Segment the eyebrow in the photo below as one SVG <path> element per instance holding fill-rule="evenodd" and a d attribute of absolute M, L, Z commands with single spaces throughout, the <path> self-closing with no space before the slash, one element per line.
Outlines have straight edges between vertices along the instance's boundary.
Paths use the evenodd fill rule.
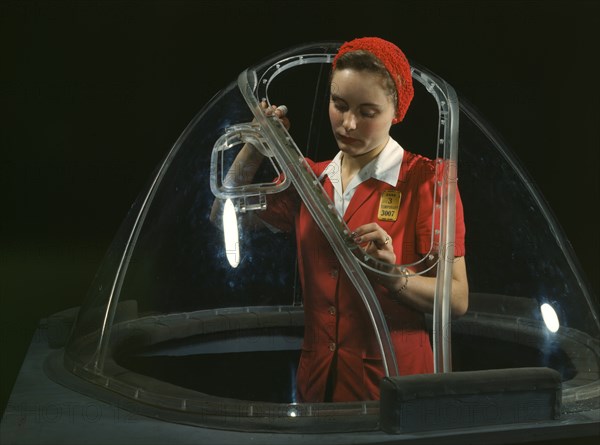
<path fill-rule="evenodd" d="M 381 105 L 374 103 L 370 103 L 366 102 L 368 103 L 362 103 L 358 105 L 361 106 L 365 106 L 370 107 L 381 108 Z M 330 97 L 334 100 L 338 100 L 342 101 L 347 104 L 347 101 L 345 100 L 341 97 L 337 95 L 332 93 Z"/>

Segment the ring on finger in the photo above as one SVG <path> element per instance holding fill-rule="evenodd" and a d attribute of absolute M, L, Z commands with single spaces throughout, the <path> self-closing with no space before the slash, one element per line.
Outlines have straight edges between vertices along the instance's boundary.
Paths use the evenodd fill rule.
<path fill-rule="evenodd" d="M 386 235 L 386 237 L 384 243 L 386 246 L 390 241 L 391 239 L 389 235 Z"/>

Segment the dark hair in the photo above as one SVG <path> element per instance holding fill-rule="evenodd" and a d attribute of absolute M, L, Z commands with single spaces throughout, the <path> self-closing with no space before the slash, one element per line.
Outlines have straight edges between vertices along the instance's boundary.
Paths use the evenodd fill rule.
<path fill-rule="evenodd" d="M 380 75 L 384 83 L 384 88 L 392 98 L 395 105 L 397 108 L 398 100 L 398 94 L 396 85 L 387 69 L 381 60 L 369 51 L 361 50 L 354 50 L 341 55 L 337 60 L 335 70 L 350 69 L 358 71 L 368 71 Z"/>

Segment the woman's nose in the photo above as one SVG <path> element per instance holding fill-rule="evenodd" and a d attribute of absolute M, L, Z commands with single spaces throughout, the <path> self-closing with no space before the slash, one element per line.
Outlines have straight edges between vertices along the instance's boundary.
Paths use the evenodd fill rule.
<path fill-rule="evenodd" d="M 356 119 L 355 115 L 351 112 L 348 112 L 344 114 L 343 126 L 346 131 L 348 131 L 352 130 L 356 128 Z"/>

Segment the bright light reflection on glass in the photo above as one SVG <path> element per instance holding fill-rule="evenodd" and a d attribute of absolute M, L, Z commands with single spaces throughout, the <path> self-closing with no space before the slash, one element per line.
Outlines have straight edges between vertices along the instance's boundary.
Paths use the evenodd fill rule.
<path fill-rule="evenodd" d="M 558 331 L 560 325 L 558 317 L 556 312 L 551 305 L 545 303 L 540 306 L 543 319 L 545 323 L 548 330 L 554 333 Z"/>
<path fill-rule="evenodd" d="M 239 248 L 239 239 L 237 217 L 233 202 L 229 199 L 227 199 L 224 206 L 223 215 L 223 228 L 226 254 L 228 261 L 233 268 L 238 267 L 240 255 Z"/>

